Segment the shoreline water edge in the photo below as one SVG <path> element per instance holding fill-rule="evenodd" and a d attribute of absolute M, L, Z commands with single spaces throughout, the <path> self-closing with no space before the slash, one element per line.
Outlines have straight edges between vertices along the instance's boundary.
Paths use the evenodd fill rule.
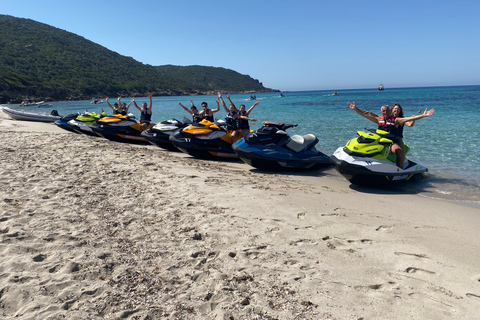
<path fill-rule="evenodd" d="M 153 146 L 132 145 L 67 132 L 51 124 L 14 121 L 2 114 L 0 118 L 1 153 L 0 202 L 0 315 L 6 319 L 161 319 L 475 319 L 480 308 L 479 235 L 480 209 L 453 202 L 428 198 L 413 189 L 386 190 L 357 188 L 330 169 L 310 174 L 287 174 L 262 172 L 239 162 L 204 161 Z"/>
<path fill-rule="evenodd" d="M 404 140 L 410 147 L 408 158 L 428 168 L 423 180 L 411 185 L 402 186 L 398 192 L 408 192 L 431 198 L 457 201 L 480 209 L 480 173 L 479 169 L 480 148 L 477 148 L 480 134 L 480 119 L 476 107 L 480 102 L 480 86 L 462 86 L 456 87 L 406 88 L 383 90 L 344 90 L 334 93 L 329 91 L 289 92 L 282 94 L 258 94 L 253 102 L 250 95 L 232 95 L 232 99 L 238 106 L 243 103 L 248 107 L 255 102 L 260 102 L 251 115 L 258 122 L 251 122 L 252 129 L 258 129 L 263 121 L 268 121 L 298 124 L 298 126 L 287 130 L 289 134 L 301 134 L 312 133 L 320 139 L 316 147 L 326 155 L 332 155 L 336 149 L 355 137 L 358 130 L 375 127 L 373 123 L 359 116 L 348 108 L 347 101 L 353 101 L 364 110 L 379 112 L 380 106 L 386 104 L 401 103 L 406 115 L 417 114 L 427 108 L 436 110 L 433 116 L 416 122 L 414 127 L 404 129 Z M 176 96 L 171 97 L 153 97 L 153 122 L 176 118 L 190 117 L 178 104 L 190 105 L 190 100 L 198 106 L 204 101 L 209 103 L 209 107 L 214 108 L 216 96 Z M 89 101 L 53 102 L 50 108 L 23 108 L 30 111 L 47 113 L 54 109 L 63 115 L 86 110 L 98 112 L 111 110 L 106 103 L 93 104 Z M 137 97 L 138 104 L 146 101 L 146 97 Z M 224 118 L 223 111 L 215 114 L 216 118 Z M 333 171 L 331 177 L 343 179 Z M 123 102 L 129 102 L 131 98 L 124 97 Z M 131 108 L 138 118 L 135 108 Z"/>

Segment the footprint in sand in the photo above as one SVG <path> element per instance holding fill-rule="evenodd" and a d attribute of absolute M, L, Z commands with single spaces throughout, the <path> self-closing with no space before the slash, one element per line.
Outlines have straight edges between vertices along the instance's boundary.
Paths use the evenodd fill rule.
<path fill-rule="evenodd" d="M 243 251 L 242 255 L 246 258 L 253 259 L 257 259 L 259 255 L 263 254 L 263 252 L 259 250 L 263 250 L 267 248 L 267 246 L 261 245 L 263 246 L 259 246 L 252 248 L 243 249 Z"/>
<path fill-rule="evenodd" d="M 404 271 L 408 273 L 413 273 L 422 272 L 430 274 L 436 274 L 436 272 L 430 271 L 425 269 L 414 267 L 409 267 Z"/>
<path fill-rule="evenodd" d="M 380 226 L 374 230 L 378 231 L 389 231 L 394 228 L 393 227 L 393 226 L 382 225 Z"/>
<path fill-rule="evenodd" d="M 398 255 L 402 255 L 413 256 L 419 258 L 424 258 L 429 259 L 427 255 L 423 254 L 410 253 L 400 252 L 394 252 L 394 254 Z"/>
<path fill-rule="evenodd" d="M 376 284 L 364 286 L 355 286 L 354 288 L 357 290 L 363 291 L 364 290 L 370 290 L 379 291 L 392 290 L 398 289 L 398 287 L 397 283 L 393 282 L 386 282 L 388 283 L 380 284 Z"/>
<path fill-rule="evenodd" d="M 321 239 L 324 241 L 326 241 L 327 245 L 327 247 L 333 250 L 338 250 L 345 251 L 351 253 L 357 253 L 357 251 L 340 241 L 340 240 L 332 238 L 330 236 L 326 236 Z"/>

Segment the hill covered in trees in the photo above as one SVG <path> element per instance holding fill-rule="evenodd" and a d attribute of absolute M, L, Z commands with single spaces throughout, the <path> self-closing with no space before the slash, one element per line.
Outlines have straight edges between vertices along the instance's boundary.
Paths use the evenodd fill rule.
<path fill-rule="evenodd" d="M 0 15 L 0 103 L 19 102 L 26 96 L 45 100 L 87 99 L 106 96 L 125 96 L 146 95 L 149 91 L 156 95 L 180 95 L 209 94 L 219 91 L 234 93 L 239 92 L 265 92 L 276 91 L 265 87 L 257 80 L 229 69 L 201 66 L 153 66 L 144 64 L 133 59 L 119 54 L 77 35 L 36 21 L 4 15 Z"/>

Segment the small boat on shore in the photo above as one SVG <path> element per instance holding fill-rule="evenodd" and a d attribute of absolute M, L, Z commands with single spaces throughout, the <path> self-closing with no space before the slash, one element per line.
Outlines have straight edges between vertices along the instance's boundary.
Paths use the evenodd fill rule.
<path fill-rule="evenodd" d="M 56 110 L 52 110 L 50 114 L 41 113 L 37 113 L 23 110 L 13 109 L 5 107 L 1 110 L 7 114 L 14 120 L 30 121 L 45 122 L 54 122 L 60 119 L 61 117 Z"/>

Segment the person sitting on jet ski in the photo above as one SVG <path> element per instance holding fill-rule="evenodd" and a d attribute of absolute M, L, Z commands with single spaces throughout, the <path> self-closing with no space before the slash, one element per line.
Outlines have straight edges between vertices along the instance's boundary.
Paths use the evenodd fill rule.
<path fill-rule="evenodd" d="M 152 111 L 152 95 L 150 92 L 147 96 L 149 97 L 149 105 L 147 108 L 147 103 L 145 102 L 142 103 L 142 108 L 138 107 L 137 103 L 135 102 L 135 98 L 133 98 L 133 102 L 135 107 L 141 112 L 140 121 L 141 130 L 143 131 L 147 128 L 151 121 Z"/>
<path fill-rule="evenodd" d="M 349 108 L 355 111 L 362 116 L 377 124 L 378 124 L 378 129 L 386 131 L 397 137 L 391 140 L 395 143 L 390 146 L 391 152 L 397 154 L 396 163 L 397 166 L 403 169 L 405 158 L 405 149 L 403 141 L 403 125 L 409 122 L 417 120 L 432 115 L 434 112 L 434 108 L 428 111 L 428 107 L 422 115 L 416 115 L 409 117 L 396 117 L 391 114 L 389 107 L 385 105 L 381 107 L 381 112 L 382 116 L 378 116 L 370 112 L 361 110 L 356 107 L 355 102 L 353 104 L 349 102 L 347 103 Z"/>
<path fill-rule="evenodd" d="M 198 110 L 194 104 L 192 99 L 191 101 L 191 106 L 190 110 L 184 106 L 183 106 L 181 102 L 179 102 L 179 105 L 186 111 L 192 115 L 193 119 L 192 123 L 197 123 L 201 121 Z"/>
<path fill-rule="evenodd" d="M 118 103 L 119 107 L 118 108 L 117 113 L 124 115 L 127 115 L 130 106 L 134 101 L 132 98 L 132 100 L 127 106 L 126 103 L 123 103 L 119 100 L 121 100 L 121 97 L 118 97 Z"/>
<path fill-rule="evenodd" d="M 106 97 L 105 99 L 108 106 L 113 110 L 113 114 L 119 114 L 118 109 L 119 111 L 119 107 L 118 103 L 114 103 L 114 106 L 112 107 L 109 102 L 108 99 L 110 98 Z"/>
<path fill-rule="evenodd" d="M 222 97 L 220 91 L 218 94 L 218 98 L 221 102 L 224 109 L 227 113 L 227 117 L 225 118 L 227 125 L 227 129 L 228 131 L 232 131 L 231 135 L 232 141 L 236 141 L 238 134 L 237 120 L 239 116 L 238 110 L 232 102 L 229 97 L 229 95 L 227 96 L 230 102 L 230 104 L 228 108 L 227 108 L 225 103 Z"/>
<path fill-rule="evenodd" d="M 237 126 L 239 129 L 243 137 L 246 137 L 250 132 L 249 120 L 250 121 L 258 121 L 255 119 L 249 118 L 250 111 L 251 112 L 254 108 L 254 107 L 260 103 L 260 101 L 256 101 L 246 112 L 245 109 L 246 108 L 244 104 L 240 105 L 239 116 L 240 116 L 237 120 Z"/>
<path fill-rule="evenodd" d="M 226 112 L 227 112 L 227 116 L 226 120 L 227 124 L 227 130 L 234 130 L 232 134 L 232 141 L 236 141 L 238 134 L 239 133 L 246 137 L 250 131 L 248 121 L 258 121 L 255 119 L 249 118 L 248 115 L 253 109 L 257 105 L 261 102 L 259 101 L 255 102 L 255 104 L 245 113 L 245 105 L 241 105 L 239 111 L 236 107 L 228 94 L 227 97 L 230 103 L 229 107 L 227 110 L 225 103 L 222 98 L 219 92 L 219 97 Z M 243 130 L 247 131 L 245 135 Z"/>
<path fill-rule="evenodd" d="M 214 122 L 214 118 L 213 113 L 215 113 L 219 111 L 220 110 L 219 99 L 216 100 L 217 104 L 217 108 L 212 110 L 213 109 L 208 109 L 208 105 L 207 102 L 202 102 L 201 106 L 203 110 L 199 112 L 199 115 L 201 119 L 205 119 L 209 121 Z"/>

